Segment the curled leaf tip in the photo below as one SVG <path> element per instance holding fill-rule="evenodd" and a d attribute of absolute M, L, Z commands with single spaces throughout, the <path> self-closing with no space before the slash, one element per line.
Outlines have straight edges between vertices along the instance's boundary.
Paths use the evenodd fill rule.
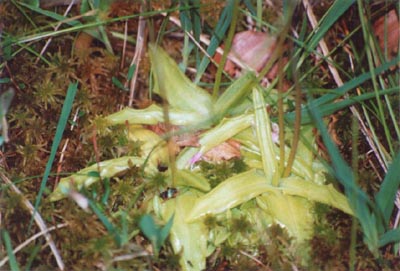
<path fill-rule="evenodd" d="M 191 158 L 189 162 L 190 164 L 190 168 L 193 169 L 194 164 L 201 159 L 202 155 L 202 154 L 203 153 L 199 152 L 197 153 Z"/>
<path fill-rule="evenodd" d="M 271 127 L 272 129 L 272 134 L 271 132 L 272 138 L 273 143 L 278 144 L 279 144 L 279 127 L 277 123 L 272 123 Z"/>

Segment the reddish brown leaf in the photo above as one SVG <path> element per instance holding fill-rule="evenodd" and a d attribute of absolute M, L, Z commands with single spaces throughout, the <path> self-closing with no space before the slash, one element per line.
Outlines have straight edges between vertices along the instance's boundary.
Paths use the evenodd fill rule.
<path fill-rule="evenodd" d="M 275 47 L 276 43 L 275 38 L 271 36 L 266 33 L 253 31 L 246 31 L 235 34 L 232 44 L 230 55 L 235 58 L 241 63 L 255 71 L 259 71 L 263 68 L 270 56 Z M 232 61 L 228 59 L 224 69 L 231 75 L 236 75 L 236 65 Z M 217 54 L 214 59 L 218 62 L 220 61 L 220 55 Z"/>
<path fill-rule="evenodd" d="M 232 60 L 228 59 L 225 65 L 224 69 L 230 76 L 237 77 L 241 75 L 240 67 L 245 67 L 257 72 L 260 72 L 265 66 L 276 46 L 276 38 L 267 33 L 254 31 L 248 30 L 250 31 L 239 32 L 234 37 L 229 55 Z M 278 64 L 275 63 L 265 77 L 269 80 L 275 79 L 278 73 Z M 282 92 L 290 88 L 290 84 L 284 79 Z M 214 57 L 214 59 L 218 64 L 221 59 L 221 55 L 217 53 Z M 283 60 L 283 67 L 288 61 L 287 56 Z"/>
<path fill-rule="evenodd" d="M 381 17 L 375 22 L 373 26 L 375 35 L 376 35 L 381 49 L 383 53 L 385 49 L 385 43 L 388 51 L 388 57 L 390 58 L 396 55 L 399 49 L 399 42 L 400 26 L 399 19 L 396 14 L 396 11 L 393 9 L 385 15 Z"/>
<path fill-rule="evenodd" d="M 241 156 L 240 151 L 240 144 L 237 140 L 230 139 L 215 147 L 209 151 L 203 156 L 202 155 L 202 159 L 211 162 L 216 162 L 224 160 L 228 160 L 234 158 L 238 158 Z"/>
<path fill-rule="evenodd" d="M 199 132 L 193 133 L 183 133 L 179 132 L 180 128 L 179 126 L 171 125 L 170 130 L 172 133 L 176 133 L 176 135 L 172 136 L 172 139 L 175 144 L 179 147 L 185 147 L 189 146 L 194 147 L 198 147 L 199 145 L 198 140 L 198 136 Z M 155 125 L 147 125 L 147 128 L 159 135 L 164 135 L 167 131 L 167 126 L 163 123 L 159 123 Z"/>

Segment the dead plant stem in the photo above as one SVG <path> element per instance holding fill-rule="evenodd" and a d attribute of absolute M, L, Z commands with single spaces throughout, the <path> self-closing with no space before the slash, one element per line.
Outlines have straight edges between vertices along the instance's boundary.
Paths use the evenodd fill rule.
<path fill-rule="evenodd" d="M 36 64 L 38 63 L 42 55 L 43 55 L 47 48 L 50 44 L 53 38 L 54 37 L 50 37 L 47 41 L 46 43 L 42 49 L 38 57 L 36 58 L 35 63 Z M 65 18 L 77 0 L 71 0 L 71 1 L 63 15 Z M 54 27 L 54 31 L 57 31 L 59 28 L 63 23 L 64 22 L 60 22 Z"/>
<path fill-rule="evenodd" d="M 288 177 L 291 172 L 292 167 L 295 160 L 295 157 L 300 137 L 301 119 L 301 90 L 295 69 L 295 66 L 293 66 L 294 71 L 293 72 L 294 85 L 295 95 L 295 119 L 293 133 L 293 138 L 290 151 L 289 156 L 287 160 L 287 164 L 283 173 L 284 178 Z M 282 142 L 281 145 L 283 145 Z M 282 117 L 283 119 L 283 114 Z"/>
<path fill-rule="evenodd" d="M 227 39 L 225 43 L 225 49 L 218 67 L 217 72 L 215 78 L 214 86 L 212 96 L 215 101 L 217 99 L 218 91 L 220 86 L 222 74 L 222 70 L 224 69 L 227 58 L 228 53 L 230 50 L 235 32 L 236 28 L 238 11 L 238 6 L 239 2 L 240 1 L 236 0 L 234 2 L 232 18 L 228 35 Z"/>
<path fill-rule="evenodd" d="M 139 67 L 142 55 L 145 42 L 146 41 L 145 32 L 146 21 L 143 16 L 139 16 L 139 20 L 137 38 L 136 47 L 134 56 L 130 65 L 131 66 L 135 65 L 135 70 L 134 75 L 130 83 L 130 93 L 128 105 L 130 107 L 132 106 L 135 94 L 135 90 L 138 74 Z M 144 4 L 142 4 L 141 8 L 141 12 L 143 12 L 144 8 Z"/>
<path fill-rule="evenodd" d="M 62 224 L 58 224 L 60 225 L 50 227 L 40 232 L 35 234 L 16 247 L 13 251 L 13 254 L 15 254 L 19 251 L 21 250 L 35 240 L 40 237 L 50 232 L 51 231 L 62 228 L 68 226 L 67 222 Z M 9 259 L 9 257 L 7 256 L 0 261 L 0 267 L 2 267 Z"/>
<path fill-rule="evenodd" d="M 356 117 L 360 124 L 362 132 L 367 141 L 374 153 L 380 164 L 382 168 L 386 173 L 387 169 L 384 162 L 377 149 L 377 147 L 370 136 L 369 137 L 370 133 L 367 128 L 358 111 L 354 106 L 350 106 L 351 113 Z M 332 64 L 332 59 L 329 55 L 329 50 L 326 43 L 324 39 L 320 39 L 319 45 L 326 59 L 327 59 L 328 67 L 332 75 L 337 86 L 340 87 L 344 84 L 336 68 Z M 303 0 L 303 4 L 310 22 L 314 31 L 318 27 L 316 18 L 314 13 L 308 0 Z"/>
<path fill-rule="evenodd" d="M 39 211 L 35 211 L 34 206 L 29 202 L 31 201 L 27 200 L 23 194 L 14 184 L 4 173 L 0 171 L 0 177 L 5 183 L 9 185 L 14 192 L 22 197 L 22 201 L 33 217 L 36 223 L 43 233 L 44 236 L 49 245 L 57 263 L 58 267 L 61 271 L 65 269 L 65 265 L 57 248 L 49 233 L 49 229 L 46 225 L 43 219 L 38 212 Z"/>
<path fill-rule="evenodd" d="M 284 70 L 283 56 L 281 55 L 278 61 L 278 98 L 277 104 L 278 110 L 278 116 L 283 116 L 284 114 L 283 90 L 284 75 L 283 68 Z M 284 171 L 285 167 L 285 144 L 279 144 L 280 153 L 279 156 L 281 158 L 279 162 L 279 174 L 282 175 Z M 279 141 L 280 143 L 285 141 L 285 136 L 284 129 L 279 129 Z M 280 127 L 284 127 L 284 118 L 279 117 L 278 120 L 278 126 Z"/>

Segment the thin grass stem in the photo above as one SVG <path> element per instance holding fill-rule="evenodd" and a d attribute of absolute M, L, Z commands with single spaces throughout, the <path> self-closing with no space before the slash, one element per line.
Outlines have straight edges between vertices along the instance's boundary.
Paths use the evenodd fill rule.
<path fill-rule="evenodd" d="M 227 58 L 229 52 L 232 44 L 232 42 L 235 32 L 237 22 L 238 8 L 239 2 L 238 0 L 234 0 L 233 12 L 230 27 L 227 38 L 225 44 L 225 49 L 223 54 L 215 77 L 215 81 L 213 91 L 213 95 L 212 93 L 213 100 L 216 100 L 220 86 L 222 74 Z"/>
<path fill-rule="evenodd" d="M 387 141 L 390 152 L 393 156 L 394 152 L 393 146 L 390 139 L 391 138 L 390 134 L 389 129 L 385 120 L 383 109 L 383 105 L 379 96 L 379 89 L 378 84 L 376 79 L 376 75 L 374 72 L 374 66 L 373 53 L 374 45 L 373 41 L 371 37 L 371 31 L 368 24 L 363 10 L 364 10 L 363 2 L 361 0 L 357 0 L 358 4 L 358 9 L 364 38 L 365 42 L 367 58 L 369 69 L 371 73 L 371 79 L 374 91 L 376 95 L 375 99 L 378 107 L 378 112 L 379 118 L 383 128 Z M 378 141 L 378 138 L 375 139 Z"/>

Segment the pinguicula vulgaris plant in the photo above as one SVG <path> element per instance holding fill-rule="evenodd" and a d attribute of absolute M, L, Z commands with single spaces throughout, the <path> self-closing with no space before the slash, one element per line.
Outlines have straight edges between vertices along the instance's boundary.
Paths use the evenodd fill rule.
<path fill-rule="evenodd" d="M 181 253 L 180 267 L 185 270 L 201 270 L 205 268 L 205 260 L 221 243 L 257 244 L 261 232 L 274 223 L 278 223 L 286 228 L 299 246 L 304 246 L 312 236 L 314 216 L 313 210 L 315 202 L 326 204 L 351 215 L 353 214 L 346 197 L 329 184 L 325 184 L 326 171 L 323 165 L 315 158 L 313 138 L 311 126 L 301 127 L 301 138 L 290 176 L 283 178 L 278 163 L 285 162 L 288 157 L 279 157 L 279 144 L 285 144 L 286 154 L 290 153 L 290 146 L 282 142 L 276 142 L 270 119 L 266 109 L 262 88 L 256 85 L 256 76 L 250 72 L 237 79 L 215 102 L 208 93 L 191 82 L 179 69 L 175 62 L 158 46 L 150 43 L 149 50 L 155 82 L 154 91 L 168 103 L 168 108 L 154 104 L 144 109 L 134 109 L 128 108 L 104 118 L 109 126 L 129 123 L 128 139 L 142 142 L 141 156 L 126 156 L 101 162 L 84 169 L 71 176 L 62 179 L 57 188 L 51 195 L 51 201 L 59 200 L 70 194 L 72 190 L 88 187 L 101 178 L 110 178 L 128 169 L 133 165 L 141 167 L 145 177 L 156 173 L 159 164 L 168 165 L 168 186 L 177 189 L 178 193 L 166 198 L 158 195 L 146 199 L 146 212 L 152 214 L 162 223 L 167 224 L 173 216 L 169 239 L 176 254 Z M 232 138 L 241 144 L 241 157 L 248 166 L 249 170 L 235 175 L 225 180 L 212 189 L 208 180 L 203 176 L 197 163 L 208 151 Z M 173 135 L 199 132 L 198 146 L 186 146 L 175 158 L 175 163 L 171 164 L 171 153 L 168 142 Z M 180 128 L 160 135 L 148 129 L 146 125 L 155 125 L 166 121 L 166 125 L 173 125 Z M 255 225 L 251 230 L 242 229 L 237 233 L 237 219 L 243 220 L 245 225 Z M 215 217 L 217 221 L 224 221 L 225 226 L 209 227 L 210 217 Z M 308 254 L 306 248 L 303 255 Z M 91 173 L 99 170 L 98 174 Z"/>

